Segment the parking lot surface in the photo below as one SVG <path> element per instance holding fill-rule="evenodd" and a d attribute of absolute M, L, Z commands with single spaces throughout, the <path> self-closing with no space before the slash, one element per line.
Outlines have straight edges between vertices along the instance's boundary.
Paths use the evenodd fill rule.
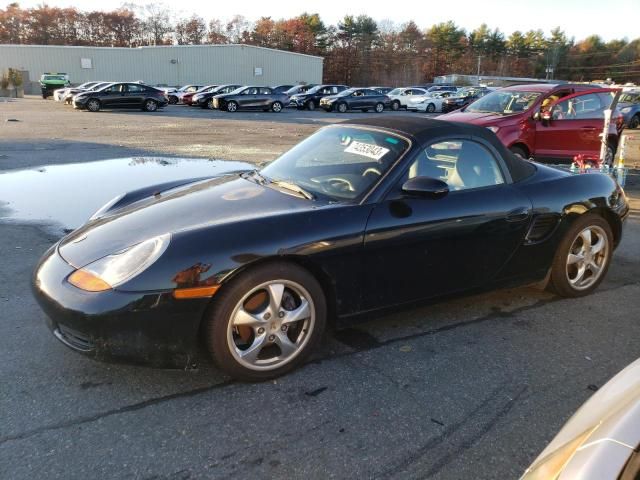
<path fill-rule="evenodd" d="M 517 479 L 574 411 L 615 373 L 640 356 L 638 312 L 640 308 L 640 190 L 634 175 L 627 187 L 633 209 L 606 280 L 593 296 L 567 300 L 530 287 L 476 295 L 368 319 L 345 330 L 329 332 L 311 363 L 276 381 L 254 384 L 233 382 L 205 363 L 196 371 L 171 371 L 99 363 L 73 353 L 57 342 L 45 327 L 44 316 L 30 293 L 30 275 L 39 257 L 63 232 L 43 219 L 17 219 L 9 215 L 9 189 L 0 190 L 0 438 L 0 478 L 23 479 L 129 478 L 144 479 L 256 478 L 364 478 Z M 327 122 L 373 114 L 338 115 L 321 112 L 248 113 L 228 114 L 173 106 L 153 115 L 131 112 L 89 114 L 40 100 L 28 99 L 0 105 L 0 170 L 47 166 L 134 156 L 206 157 L 257 162 L 269 160 Z M 74 195 L 75 185 L 54 177 L 54 185 L 73 202 L 97 201 Z M 33 204 L 50 202 L 56 191 L 32 187 Z"/>

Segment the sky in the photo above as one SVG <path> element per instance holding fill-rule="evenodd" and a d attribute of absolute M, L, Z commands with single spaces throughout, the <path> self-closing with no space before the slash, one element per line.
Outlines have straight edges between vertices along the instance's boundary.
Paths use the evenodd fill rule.
<path fill-rule="evenodd" d="M 542 29 L 546 33 L 558 25 L 571 37 L 580 40 L 596 33 L 606 41 L 625 37 L 630 40 L 640 36 L 640 0 L 619 0 L 608 2 L 598 0 L 457 0 L 448 7 L 448 2 L 430 0 L 400 4 L 379 0 L 333 0 L 309 1 L 247 0 L 237 2 L 191 0 L 188 9 L 183 8 L 180 3 L 168 1 L 162 2 L 178 17 L 188 17 L 195 13 L 207 20 L 214 18 L 227 20 L 237 13 L 252 21 L 266 15 L 274 19 L 293 17 L 303 12 L 318 13 L 326 24 L 335 24 L 347 14 L 356 15 L 365 13 L 377 21 L 388 20 L 398 24 L 413 20 L 423 29 L 437 23 L 450 20 L 470 31 L 484 22 L 491 28 L 498 28 L 507 35 L 516 30 Z M 61 7 L 74 6 L 81 10 L 110 10 L 122 6 L 123 0 L 45 0 L 48 5 Z M 44 1 L 16 0 L 24 8 L 36 6 Z M 144 5 L 152 0 L 129 0 L 129 3 Z M 0 7 L 4 9 L 11 1 L 1 0 Z"/>

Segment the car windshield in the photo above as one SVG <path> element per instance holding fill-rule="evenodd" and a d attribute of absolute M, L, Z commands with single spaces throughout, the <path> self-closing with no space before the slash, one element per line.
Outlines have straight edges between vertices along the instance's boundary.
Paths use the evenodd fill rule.
<path fill-rule="evenodd" d="M 401 94 L 403 89 L 399 88 L 396 88 L 392 90 L 387 94 L 390 95 L 399 95 Z"/>
<path fill-rule="evenodd" d="M 114 84 L 112 83 L 105 83 L 100 86 L 100 85 L 94 88 L 93 90 L 96 91 L 100 91 L 104 90 Z"/>
<path fill-rule="evenodd" d="M 336 96 L 341 97 L 350 95 L 357 91 L 357 89 L 349 89 L 345 90 L 336 94 Z"/>
<path fill-rule="evenodd" d="M 390 133 L 364 128 L 341 126 L 334 126 L 320 130 L 291 149 L 266 167 L 260 172 L 268 184 L 274 183 L 276 189 L 279 182 L 285 185 L 294 185 L 306 191 L 313 197 L 320 197 L 335 201 L 359 199 L 384 175 L 409 147 L 409 142 L 401 137 Z"/>
<path fill-rule="evenodd" d="M 64 76 L 62 75 L 44 75 L 43 78 L 46 81 L 64 81 L 66 80 Z"/>
<path fill-rule="evenodd" d="M 465 111 L 476 113 L 486 113 L 509 114 L 525 111 L 532 107 L 541 94 L 540 92 L 517 91 L 508 91 L 502 90 L 492 92 L 484 96 L 467 107 Z"/>
<path fill-rule="evenodd" d="M 288 95 L 292 95 L 305 92 L 312 87 L 299 86 L 295 86 L 284 92 Z"/>
<path fill-rule="evenodd" d="M 322 85 L 318 85 L 318 86 L 313 87 L 306 91 L 306 93 L 312 94 L 315 93 L 320 90 L 320 89 L 324 87 Z"/>
<path fill-rule="evenodd" d="M 640 101 L 640 93 L 624 93 L 620 96 L 619 101 L 619 103 L 639 103 Z"/>

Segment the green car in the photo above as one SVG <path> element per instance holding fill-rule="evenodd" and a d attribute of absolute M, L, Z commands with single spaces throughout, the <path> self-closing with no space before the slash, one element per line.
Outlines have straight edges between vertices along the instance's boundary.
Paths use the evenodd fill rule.
<path fill-rule="evenodd" d="M 64 87 L 70 86 L 70 82 L 69 77 L 66 73 L 50 73 L 46 72 L 41 76 L 40 81 L 42 96 L 45 100 L 48 97 L 53 95 L 54 90 Z"/>

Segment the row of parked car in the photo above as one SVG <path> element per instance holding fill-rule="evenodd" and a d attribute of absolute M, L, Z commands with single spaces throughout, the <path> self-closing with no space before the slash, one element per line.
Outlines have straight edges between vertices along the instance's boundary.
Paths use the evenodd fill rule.
<path fill-rule="evenodd" d="M 180 104 L 232 111 L 240 109 L 261 109 L 279 112 L 286 106 L 307 110 L 323 109 L 327 111 L 345 112 L 351 110 L 374 111 L 381 112 L 386 109 L 397 110 L 402 108 L 415 111 L 436 112 L 451 110 L 455 103 L 443 101 L 449 97 L 469 98 L 489 90 L 485 88 L 462 89 L 457 95 L 458 88 L 454 86 L 442 85 L 423 87 L 394 88 L 377 86 L 352 88 L 345 85 L 335 84 L 321 85 L 280 85 L 272 87 L 243 86 L 237 85 L 186 85 L 178 89 L 166 89 L 169 104 Z"/>
<path fill-rule="evenodd" d="M 352 88 L 345 85 L 335 84 L 310 85 L 244 86 L 239 84 L 207 85 L 188 84 L 180 88 L 160 89 L 137 82 L 88 82 L 77 87 L 60 88 L 54 92 L 55 100 L 93 111 L 103 108 L 138 107 L 151 112 L 168 104 L 180 104 L 234 112 L 241 109 L 253 109 L 278 112 L 287 107 L 309 110 L 321 109 L 343 113 L 352 110 L 383 112 L 386 108 L 395 111 L 402 109 L 429 113 L 449 111 L 460 108 L 490 91 L 488 87 L 473 87 L 461 88 L 447 85 L 417 86 L 398 88 L 376 86 Z"/>

